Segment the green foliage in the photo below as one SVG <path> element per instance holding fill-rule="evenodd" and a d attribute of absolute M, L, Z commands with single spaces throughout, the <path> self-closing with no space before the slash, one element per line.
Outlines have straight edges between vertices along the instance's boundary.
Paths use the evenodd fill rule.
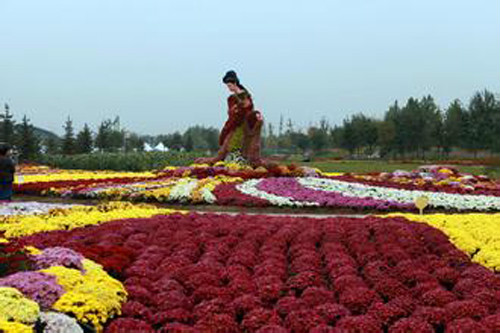
<path fill-rule="evenodd" d="M 126 135 L 125 130 L 121 128 L 119 116 L 114 119 L 115 120 L 107 119 L 103 120 L 98 128 L 97 134 L 95 140 L 95 146 L 102 152 L 117 152 L 124 149 L 125 143 L 125 139 Z"/>
<path fill-rule="evenodd" d="M 34 126 L 30 122 L 26 115 L 25 115 L 20 125 L 16 129 L 16 134 L 15 132 L 16 140 L 16 144 L 19 150 L 19 156 L 20 160 L 25 161 L 29 161 L 34 159 L 39 155 L 40 151 L 40 140 L 35 133 Z"/>
<path fill-rule="evenodd" d="M 76 154 L 76 148 L 74 132 L 73 123 L 69 116 L 63 127 L 64 129 L 64 134 L 65 132 L 62 142 L 62 153 L 66 155 Z"/>
<path fill-rule="evenodd" d="M 15 130 L 14 131 L 15 121 L 13 120 L 13 116 L 10 112 L 10 108 L 8 104 L 4 104 L 4 113 L 0 114 L 0 120 L 2 123 L 0 127 L 0 141 L 3 142 L 10 143 L 8 142 L 13 142 L 14 138 Z"/>
<path fill-rule="evenodd" d="M 45 153 L 48 154 L 53 154 L 51 155 L 59 154 L 61 149 L 61 144 L 60 139 L 55 138 L 51 136 L 50 136 L 46 138 L 43 143 L 45 146 Z"/>
<path fill-rule="evenodd" d="M 167 166 L 180 166 L 192 164 L 195 158 L 203 156 L 199 153 L 165 152 L 132 152 L 128 153 L 99 153 L 87 154 L 65 155 L 43 155 L 36 162 L 58 168 L 71 169 L 96 170 L 133 171 L 144 171 L 157 169 L 161 169 Z"/>
<path fill-rule="evenodd" d="M 85 124 L 82 130 L 78 133 L 76 141 L 76 149 L 77 153 L 82 154 L 86 154 L 92 152 L 93 146 L 93 142 L 92 133 L 88 125 L 89 124 Z"/>

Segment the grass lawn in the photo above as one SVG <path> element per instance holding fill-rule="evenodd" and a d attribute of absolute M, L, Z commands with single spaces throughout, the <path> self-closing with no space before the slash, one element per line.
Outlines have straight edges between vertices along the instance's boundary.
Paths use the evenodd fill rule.
<path fill-rule="evenodd" d="M 343 160 L 345 161 L 328 161 L 300 163 L 301 165 L 318 168 L 326 172 L 355 172 L 359 173 L 368 172 L 384 172 L 382 171 L 391 172 L 397 170 L 408 170 L 408 171 L 416 169 L 423 164 L 419 164 L 384 161 L 361 161 L 355 160 L 349 161 Z M 500 179 L 500 167 L 491 168 L 493 167 L 475 166 L 458 166 L 458 168 L 461 172 L 470 173 L 477 175 L 482 175 L 486 174 L 495 179 Z"/>

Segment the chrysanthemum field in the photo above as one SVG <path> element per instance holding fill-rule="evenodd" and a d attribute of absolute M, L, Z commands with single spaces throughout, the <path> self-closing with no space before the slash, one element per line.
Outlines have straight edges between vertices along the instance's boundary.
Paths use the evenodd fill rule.
<path fill-rule="evenodd" d="M 58 170 L 37 166 L 24 166 L 15 189 L 20 200 L 0 204 L 0 332 L 211 333 L 457 333 L 500 333 L 500 183 L 485 177 L 462 174 L 450 167 L 425 167 L 417 171 L 370 174 L 335 174 L 299 167 L 249 168 L 225 164 L 212 167 L 199 165 L 142 173 L 99 172 Z M 253 207 L 252 214 L 202 211 L 197 205 L 209 206 Z M 428 197 L 429 205 L 423 216 L 417 213 L 415 198 Z M 330 214 L 314 216 L 318 207 Z M 294 211 L 307 213 L 307 217 L 294 215 Z M 277 207 L 286 207 L 281 214 Z M 351 215 L 338 214 L 347 210 Z"/>

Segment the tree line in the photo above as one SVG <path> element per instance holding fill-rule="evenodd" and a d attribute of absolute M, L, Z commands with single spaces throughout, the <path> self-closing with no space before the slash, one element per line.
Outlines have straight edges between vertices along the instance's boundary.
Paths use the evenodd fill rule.
<path fill-rule="evenodd" d="M 273 125 L 268 123 L 268 129 L 264 141 L 265 147 L 286 149 L 290 148 L 302 151 L 312 150 L 317 151 L 329 148 L 339 148 L 347 150 L 351 155 L 390 157 L 401 158 L 409 156 L 423 158 L 432 149 L 442 156 L 447 156 L 454 147 L 470 151 L 476 154 L 480 151 L 500 152 L 500 102 L 493 93 L 486 90 L 481 92 L 476 92 L 466 106 L 459 100 L 454 100 L 446 109 L 441 109 L 430 95 L 419 98 L 410 97 L 404 105 L 400 105 L 397 101 L 389 107 L 381 119 L 370 117 L 360 113 L 346 118 L 341 125 L 331 127 L 324 118 L 318 125 L 308 127 L 306 131 L 294 130 L 291 119 L 285 125 L 282 117 L 280 121 L 279 131 L 276 135 Z"/>
<path fill-rule="evenodd" d="M 121 125 L 119 117 L 103 120 L 94 131 L 87 122 L 77 131 L 72 120 L 69 116 L 62 126 L 64 134 L 60 138 L 56 135 L 40 135 L 40 130 L 36 128 L 25 115 L 19 124 L 15 121 L 8 104 L 5 103 L 3 113 L 0 113 L 0 142 L 6 142 L 11 144 L 18 150 L 20 160 L 36 160 L 42 153 L 46 155 L 66 155 L 89 154 L 95 152 L 115 153 L 122 152 L 138 152 L 143 151 L 146 143 L 154 146 L 161 142 L 170 149 L 176 151 L 207 151 L 215 152 L 218 148 L 218 130 L 212 127 L 192 126 L 182 133 L 178 132 L 154 136 L 150 135 L 141 135 L 127 130 Z"/>
<path fill-rule="evenodd" d="M 341 125 L 331 126 L 326 119 L 305 129 L 296 128 L 291 119 L 285 120 L 281 117 L 278 126 L 268 123 L 263 127 L 262 140 L 264 151 L 270 153 L 281 151 L 286 153 L 301 152 L 316 152 L 327 149 L 344 149 L 352 155 L 390 157 L 396 158 L 409 156 L 423 158 L 431 150 L 437 151 L 440 155 L 445 156 L 455 148 L 465 149 L 475 153 L 481 151 L 500 152 L 500 102 L 493 93 L 486 90 L 474 94 L 466 105 L 459 100 L 455 100 L 442 110 L 431 95 L 420 98 L 410 97 L 403 106 L 395 101 L 380 119 L 358 113 L 346 118 Z M 41 153 L 52 155 L 88 154 L 94 152 L 120 152 L 143 151 L 145 142 L 153 146 L 161 142 L 172 150 L 215 152 L 218 148 L 218 139 L 219 131 L 213 127 L 193 126 L 184 131 L 158 135 L 140 135 L 125 129 L 120 123 L 120 118 L 104 119 L 94 131 L 87 123 L 77 131 L 71 118 L 67 118 L 63 126 L 64 133 L 62 137 L 51 135 L 41 138 L 30 121 L 25 115 L 19 124 L 16 123 L 7 103 L 0 115 L 0 141 L 13 143 L 19 151 L 19 155 L 22 160 L 34 160 Z"/>

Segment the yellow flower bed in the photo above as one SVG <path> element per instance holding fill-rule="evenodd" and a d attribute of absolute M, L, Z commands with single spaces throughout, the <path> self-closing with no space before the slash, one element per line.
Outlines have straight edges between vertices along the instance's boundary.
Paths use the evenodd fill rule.
<path fill-rule="evenodd" d="M 88 259 L 82 261 L 84 274 L 79 270 L 56 266 L 39 271 L 54 276 L 55 276 L 59 285 L 63 287 L 66 292 L 52 307 L 55 310 L 64 313 L 74 315 L 79 322 L 92 324 L 97 332 L 102 332 L 104 324 L 110 319 L 121 314 L 121 304 L 125 302 L 127 297 L 127 292 L 122 284 L 108 275 L 101 266 Z"/>
<path fill-rule="evenodd" d="M 55 209 L 46 214 L 22 216 L 10 216 L 0 220 L 0 232 L 6 232 L 3 236 L 8 239 L 11 238 L 27 236 L 41 232 L 60 230 L 69 230 L 80 227 L 105 223 L 113 220 L 133 218 L 146 218 L 161 214 L 170 214 L 178 211 L 167 209 L 163 209 L 150 205 L 136 205 L 124 202 L 119 202 L 93 206 L 78 206 L 68 209 Z"/>
<path fill-rule="evenodd" d="M 29 326 L 19 323 L 14 322 L 10 322 L 3 320 L 0 319 L 0 332 L 7 333 L 32 333 L 33 329 Z"/>
<path fill-rule="evenodd" d="M 433 214 L 427 215 L 405 214 L 396 213 L 385 216 L 401 216 L 413 221 L 423 222 L 439 229 L 445 233 L 456 246 L 471 256 L 473 261 L 496 271 L 500 271 L 500 214 Z"/>
<path fill-rule="evenodd" d="M 316 169 L 316 170 L 320 175 L 328 177 L 340 176 L 344 175 L 344 173 L 338 172 L 323 172 L 318 169 Z"/>
<path fill-rule="evenodd" d="M 65 181 L 84 180 L 93 179 L 95 180 L 113 178 L 132 178 L 137 177 L 152 178 L 158 176 L 151 172 L 121 172 L 99 171 L 70 170 L 63 170 L 65 171 L 42 174 L 29 174 L 23 175 L 23 183 L 51 182 L 56 181 Z M 15 184 L 19 182 L 16 176 Z"/>
<path fill-rule="evenodd" d="M 33 324 L 37 321 L 40 311 L 39 305 L 35 302 L 25 298 L 21 292 L 16 289 L 8 287 L 0 287 L 0 331 L 3 324 L 5 326 L 5 322 L 9 322 L 18 324 L 29 325 Z"/>
<path fill-rule="evenodd" d="M 196 187 L 192 192 L 192 203 L 215 202 L 216 199 L 212 192 L 217 186 L 224 183 L 241 182 L 244 180 L 239 177 L 232 177 L 220 175 L 213 178 L 206 178 L 199 181 Z"/>

